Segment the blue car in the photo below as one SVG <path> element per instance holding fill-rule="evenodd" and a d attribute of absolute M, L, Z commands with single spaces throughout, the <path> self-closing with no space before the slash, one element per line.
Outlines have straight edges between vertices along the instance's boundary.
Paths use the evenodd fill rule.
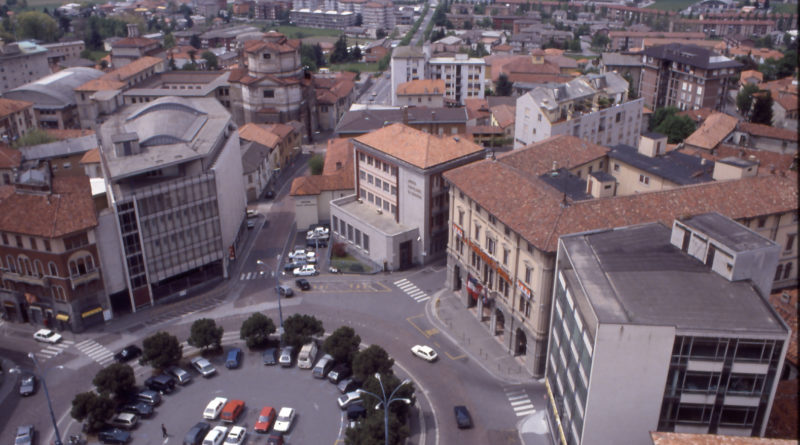
<path fill-rule="evenodd" d="M 225 365 L 227 369 L 234 369 L 239 367 L 241 362 L 242 352 L 241 348 L 232 348 L 228 353 Z"/>

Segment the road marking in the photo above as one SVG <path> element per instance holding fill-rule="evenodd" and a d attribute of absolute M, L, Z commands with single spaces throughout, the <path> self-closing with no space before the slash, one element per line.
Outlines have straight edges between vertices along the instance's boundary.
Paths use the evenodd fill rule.
<path fill-rule="evenodd" d="M 466 357 L 465 353 L 457 356 L 452 356 L 452 355 L 445 351 L 445 355 L 452 360 L 460 360 Z"/>
<path fill-rule="evenodd" d="M 422 329 L 413 322 L 412 319 L 417 318 L 424 317 L 424 315 L 417 315 L 410 317 L 406 318 L 406 320 L 424 336 L 427 338 L 430 338 L 430 336 L 426 334 L 426 330 Z"/>
<path fill-rule="evenodd" d="M 517 417 L 528 415 L 536 412 L 528 394 L 524 388 L 516 387 L 505 387 L 504 391 L 513 411 Z"/>
<path fill-rule="evenodd" d="M 427 337 L 429 337 L 438 333 L 440 331 L 436 328 L 432 328 L 425 331 L 426 338 Z"/>
<path fill-rule="evenodd" d="M 408 295 L 417 302 L 423 302 L 429 300 L 430 298 L 426 293 L 418 288 L 415 284 L 404 278 L 393 283 L 401 290 Z"/>

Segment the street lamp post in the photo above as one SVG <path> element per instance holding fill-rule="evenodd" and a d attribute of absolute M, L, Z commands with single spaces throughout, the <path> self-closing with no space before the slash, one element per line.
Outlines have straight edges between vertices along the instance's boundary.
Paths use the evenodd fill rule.
<path fill-rule="evenodd" d="M 376 406 L 376 410 L 383 404 L 384 414 L 385 438 L 385 445 L 389 445 L 388 420 L 388 409 L 391 404 L 398 401 L 404 402 L 408 405 L 411 405 L 411 400 L 407 398 L 394 397 L 398 390 L 403 386 L 411 382 L 407 379 L 403 380 L 391 393 L 388 398 L 387 398 L 385 389 L 379 373 L 374 374 L 380 385 L 382 393 L 382 397 L 371 392 L 362 389 L 358 389 L 357 392 L 361 394 L 368 394 L 380 402 Z"/>
<path fill-rule="evenodd" d="M 57 423 L 54 413 L 51 400 L 46 382 L 45 375 L 41 370 L 38 362 L 35 357 L 35 356 L 32 352 L 27 355 L 34 363 L 36 369 L 42 382 L 42 384 L 45 394 L 52 423 L 55 431 L 56 438 L 55 445 L 63 445 Z"/>
<path fill-rule="evenodd" d="M 279 281 L 279 274 L 281 254 L 278 254 L 276 258 L 276 268 L 274 274 L 276 281 L 276 285 L 275 289 L 278 296 L 279 322 L 279 335 L 283 335 L 283 319 L 282 315 L 281 294 L 279 287 L 278 289 Z M 264 274 L 263 266 L 264 268 L 267 264 L 260 259 L 256 262 L 262 268 L 259 272 L 260 276 Z"/>

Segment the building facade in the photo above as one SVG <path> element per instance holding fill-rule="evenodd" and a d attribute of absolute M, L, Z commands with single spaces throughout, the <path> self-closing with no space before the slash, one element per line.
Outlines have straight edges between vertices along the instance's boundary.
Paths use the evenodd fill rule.
<path fill-rule="evenodd" d="M 763 437 L 788 345 L 790 330 L 768 302 L 771 274 L 781 247 L 715 212 L 675 221 L 672 230 L 656 223 L 561 236 L 557 255 L 546 378 L 548 420 L 560 444 L 651 443 L 651 431 Z M 622 424 L 613 419 L 627 418 Z"/>
<path fill-rule="evenodd" d="M 7 43 L 0 42 L 0 84 L 0 93 L 4 93 L 19 86 L 32 82 L 51 74 L 47 58 L 47 49 L 42 46 L 29 41 L 19 41 L 21 42 Z"/>
<path fill-rule="evenodd" d="M 33 103 L 26 101 L 0 98 L 0 136 L 3 142 L 7 144 L 17 139 L 25 134 L 29 131 L 38 127 L 33 108 Z"/>
<path fill-rule="evenodd" d="M 486 65 L 483 58 L 469 58 L 467 54 L 457 54 L 452 57 L 434 57 L 429 59 L 428 64 L 429 79 L 442 79 L 445 83 L 445 97 L 463 106 L 466 99 L 484 98 Z"/>
<path fill-rule="evenodd" d="M 427 79 L 427 70 L 426 57 L 422 50 L 415 46 L 400 46 L 393 50 L 390 63 L 391 81 L 391 97 L 393 106 L 397 106 L 397 95 L 400 84 L 406 83 L 414 80 Z"/>

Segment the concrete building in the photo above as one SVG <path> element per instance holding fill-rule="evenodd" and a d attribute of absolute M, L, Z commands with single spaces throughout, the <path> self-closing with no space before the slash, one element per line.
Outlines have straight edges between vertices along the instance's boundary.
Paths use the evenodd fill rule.
<path fill-rule="evenodd" d="M 325 75 L 315 74 L 312 79 L 312 83 L 315 90 L 315 94 L 317 106 L 315 108 L 316 120 L 321 131 L 328 131 L 334 129 L 344 113 L 349 110 L 355 98 L 355 74 L 348 72 L 331 75 Z"/>
<path fill-rule="evenodd" d="M 628 84 L 620 75 L 613 73 L 586 75 L 563 84 L 554 84 L 548 87 L 538 87 L 517 99 L 514 147 L 519 148 L 532 143 L 544 140 L 555 135 L 567 134 L 603 145 L 627 144 L 633 146 L 637 145 L 642 124 L 642 99 L 628 101 Z"/>
<path fill-rule="evenodd" d="M 54 67 L 58 67 L 61 63 L 76 61 L 81 59 L 81 54 L 85 48 L 85 42 L 81 40 L 77 40 L 73 41 L 61 42 L 46 44 L 42 45 L 48 50 L 47 54 L 48 64 Z"/>
<path fill-rule="evenodd" d="M 733 137 L 734 142 L 742 146 L 784 154 L 798 154 L 798 135 L 796 131 L 772 126 L 747 122 L 739 122 Z"/>
<path fill-rule="evenodd" d="M 428 79 L 427 71 L 426 57 L 421 48 L 414 46 L 398 46 L 392 53 L 390 64 L 391 80 L 391 91 L 392 105 L 397 107 L 397 93 L 400 84 L 406 83 L 415 80 L 424 79 Z"/>
<path fill-rule="evenodd" d="M 0 137 L 3 142 L 7 144 L 19 138 L 29 131 L 38 127 L 32 102 L 0 98 Z"/>
<path fill-rule="evenodd" d="M 648 47 L 642 53 L 644 65 L 640 82 L 639 96 L 644 99 L 644 105 L 652 109 L 674 106 L 681 110 L 700 108 L 709 108 L 721 110 L 729 91 L 737 89 L 742 64 L 734 60 L 705 48 L 692 45 L 678 44 Z"/>
<path fill-rule="evenodd" d="M 621 76 L 632 85 L 631 89 L 635 92 L 639 92 L 639 83 L 643 64 L 641 56 L 636 54 L 630 54 L 612 53 L 604 52 L 601 56 L 599 69 L 601 73 L 615 72 Z"/>
<path fill-rule="evenodd" d="M 356 194 L 331 201 L 331 228 L 334 241 L 347 242 L 351 249 L 386 270 L 404 270 L 415 264 L 426 264 L 442 257 L 446 251 L 448 205 L 447 192 L 442 174 L 451 169 L 484 157 L 484 148 L 457 136 L 440 137 L 422 132 L 401 124 L 393 124 L 353 139 L 355 183 Z"/>
<path fill-rule="evenodd" d="M 242 153 L 242 161 L 245 192 L 248 202 L 259 199 L 266 191 L 274 185 L 275 177 L 295 157 L 300 153 L 302 137 L 293 126 L 284 124 L 259 124 L 249 123 L 239 128 L 239 134 Z"/>
<path fill-rule="evenodd" d="M 301 9 L 294 9 L 289 12 L 291 22 L 298 26 L 315 28 L 343 30 L 348 27 L 355 26 L 357 19 L 357 15 L 348 11 L 339 12 L 335 10 L 323 10 L 319 9 L 313 10 L 303 8 Z"/>
<path fill-rule="evenodd" d="M 460 105 L 464 105 L 466 99 L 484 97 L 486 66 L 483 58 L 469 58 L 467 54 L 458 53 L 451 57 L 433 57 L 428 60 L 429 79 L 442 79 L 445 83 L 445 97 Z"/>
<path fill-rule="evenodd" d="M 166 54 L 161 44 L 158 40 L 139 36 L 138 29 L 135 24 L 128 24 L 128 36 L 113 43 L 111 51 L 111 66 L 115 69 L 121 68 L 135 61 L 144 57 L 154 57 L 166 59 Z"/>
<path fill-rule="evenodd" d="M 214 99 L 163 97 L 149 103 L 133 106 L 111 116 L 100 128 L 98 136 L 109 205 L 113 218 L 103 235 L 112 241 L 101 246 L 103 256 L 109 261 L 107 287 L 109 295 L 117 294 L 115 309 L 125 308 L 135 310 L 167 297 L 180 295 L 193 286 L 228 276 L 229 264 L 235 257 L 245 226 L 245 200 L 238 132 L 229 113 Z"/>
<path fill-rule="evenodd" d="M 526 369 L 537 378 L 544 376 L 557 240 L 560 235 L 657 221 L 669 225 L 677 217 L 716 211 L 734 219 L 763 236 L 785 247 L 778 264 L 782 271 L 790 270 L 785 280 L 775 282 L 776 289 L 797 283 L 797 208 L 798 194 L 795 175 L 742 175 L 742 179 L 711 181 L 653 192 L 607 197 L 605 188 L 595 187 L 587 194 L 587 171 L 603 172 L 609 176 L 607 148 L 569 136 L 560 136 L 530 146 L 448 171 L 443 175 L 449 185 L 450 205 L 446 287 L 457 292 L 466 307 L 477 307 L 477 315 L 484 325 L 510 352 L 522 360 Z M 599 181 L 604 184 L 605 177 L 600 175 Z"/>
<path fill-rule="evenodd" d="M 44 128 L 62 129 L 71 128 L 80 128 L 80 118 L 76 96 L 74 89 L 87 82 L 100 78 L 105 73 L 92 68 L 76 67 L 62 70 L 54 74 L 48 75 L 37 80 L 20 86 L 3 94 L 5 98 L 33 102 L 38 126 Z"/>
<path fill-rule="evenodd" d="M 379 2 L 371 1 L 364 4 L 361 9 L 362 19 L 362 27 L 375 30 L 382 29 L 385 31 L 393 30 L 396 26 L 395 11 L 394 5 L 390 2 Z"/>
<path fill-rule="evenodd" d="M 444 107 L 445 83 L 443 79 L 420 79 L 403 83 L 398 85 L 397 98 L 397 105 L 414 107 L 417 106 L 439 108 Z"/>
<path fill-rule="evenodd" d="M 716 212 L 674 221 L 672 230 L 654 223 L 561 236 L 558 244 L 546 376 L 548 418 L 561 444 L 650 444 L 650 431 L 756 436 L 764 435 L 791 331 L 767 301 L 780 246 Z"/>
<path fill-rule="evenodd" d="M 29 41 L 23 41 L 11 43 L 0 42 L 0 84 L 0 93 L 4 93 L 21 85 L 27 84 L 51 74 L 47 59 L 47 49 L 40 45 Z"/>

